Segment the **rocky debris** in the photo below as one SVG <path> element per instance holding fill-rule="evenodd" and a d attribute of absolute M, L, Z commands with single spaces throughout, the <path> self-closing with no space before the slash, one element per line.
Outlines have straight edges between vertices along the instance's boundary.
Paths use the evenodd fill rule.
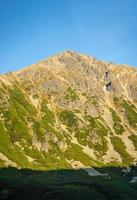
<path fill-rule="evenodd" d="M 68 146 L 66 142 L 64 141 L 58 141 L 57 143 L 59 147 L 63 152 L 66 151 Z"/>
<path fill-rule="evenodd" d="M 0 159 L 4 161 L 6 166 L 9 167 L 7 166 L 18 167 L 16 163 L 7 158 L 4 154 L 0 153 Z"/>
<path fill-rule="evenodd" d="M 89 176 L 106 176 L 110 178 L 112 178 L 106 173 L 104 173 L 102 174 L 93 168 L 89 167 L 87 168 L 83 168 L 83 170 L 87 172 Z"/>
<path fill-rule="evenodd" d="M 108 83 L 109 79 L 109 73 L 110 72 L 106 71 L 104 77 L 104 81 L 107 81 Z"/>
<path fill-rule="evenodd" d="M 107 83 L 106 84 L 106 89 L 107 91 L 111 91 L 112 89 L 112 85 L 111 81 Z"/>
<path fill-rule="evenodd" d="M 131 183 L 136 183 L 137 181 L 137 177 L 135 175 L 135 178 L 134 176 L 130 182 Z"/>
<path fill-rule="evenodd" d="M 131 172 L 131 167 L 127 167 L 123 169 L 122 172 L 126 174 Z"/>

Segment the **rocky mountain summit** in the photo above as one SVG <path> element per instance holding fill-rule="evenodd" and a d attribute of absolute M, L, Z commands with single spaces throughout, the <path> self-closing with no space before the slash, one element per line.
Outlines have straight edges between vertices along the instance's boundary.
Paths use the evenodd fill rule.
<path fill-rule="evenodd" d="M 72 51 L 66 51 L 33 65 L 15 72 L 11 72 L 0 76 L 0 166 L 12 166 L 18 168 L 25 168 L 45 170 L 50 169 L 84 168 L 88 167 L 105 166 L 121 166 L 125 167 L 137 164 L 137 68 L 105 62 L 89 56 L 80 54 Z"/>

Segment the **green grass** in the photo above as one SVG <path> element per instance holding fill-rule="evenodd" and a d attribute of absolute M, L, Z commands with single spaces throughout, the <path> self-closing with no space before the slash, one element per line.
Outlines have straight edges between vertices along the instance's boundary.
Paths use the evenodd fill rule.
<path fill-rule="evenodd" d="M 61 112 L 60 111 L 59 117 L 60 121 L 64 124 L 66 124 L 69 128 L 73 128 L 77 127 L 78 118 L 77 117 L 72 111 L 64 110 Z"/>
<path fill-rule="evenodd" d="M 31 145 L 32 143 L 32 139 L 30 133 L 29 134 L 30 129 L 28 126 L 28 120 L 31 116 L 32 119 L 35 115 L 36 117 L 37 112 L 36 108 L 32 105 L 27 97 L 27 95 L 23 93 L 21 89 L 18 86 L 14 85 L 15 86 L 11 89 L 8 89 L 9 95 L 9 105 L 6 109 L 2 111 L 4 116 L 5 121 L 4 119 L 5 126 L 10 137 L 12 142 L 18 142 L 22 143 L 24 139 L 25 141 L 28 145 Z"/>
<path fill-rule="evenodd" d="M 61 140 L 63 139 L 63 137 L 60 131 L 55 129 L 54 126 L 50 125 L 51 124 L 46 123 L 46 126 L 43 120 L 39 120 L 41 121 L 34 121 L 33 124 L 33 130 L 34 132 L 37 136 L 38 140 L 42 142 L 45 138 L 46 134 L 50 133 L 51 136 L 51 134 L 57 136 L 58 139 Z"/>
<path fill-rule="evenodd" d="M 70 138 L 66 136 L 69 135 L 66 131 L 62 132 L 55 127 L 56 123 L 54 110 L 53 112 L 48 105 L 48 102 L 45 100 L 42 101 L 41 106 L 42 117 L 38 119 L 38 114 L 36 109 L 31 103 L 28 96 L 16 83 L 12 89 L 8 89 L 9 95 L 9 105 L 6 109 L 2 107 L 0 109 L 4 116 L 4 120 L 0 125 L 0 133 L 2 133 L 0 136 L 0 151 L 5 155 L 11 160 L 16 163 L 20 166 L 43 169 L 55 168 L 68 167 L 67 159 L 71 159 L 78 160 L 87 165 L 92 164 L 92 159 L 86 154 L 82 150 L 81 146 L 74 144 L 70 144 Z M 67 110 L 59 111 L 57 116 L 61 123 L 64 124 L 70 133 L 74 133 L 78 141 L 78 143 L 84 146 L 88 145 L 89 147 L 93 149 L 97 157 L 100 161 L 102 157 L 106 153 L 108 149 L 106 137 L 108 136 L 108 132 L 110 131 L 101 118 L 94 118 L 90 116 L 84 116 L 85 122 L 83 122 L 80 118 L 75 115 L 76 111 Z M 125 147 L 120 138 L 115 138 L 113 142 L 115 148 L 122 156 L 123 162 L 127 164 L 126 161 L 127 156 L 127 162 L 130 163 L 134 160 L 125 150 Z M 121 123 L 122 123 L 116 112 L 112 110 L 112 115 L 114 122 L 114 128 L 116 133 L 119 134 L 123 133 L 124 129 Z M 31 150 L 30 146 L 32 146 L 32 140 L 33 136 L 35 138 L 44 145 L 48 145 L 49 151 L 48 153 L 42 150 L 42 152 L 34 147 Z M 78 98 L 76 91 L 69 87 L 67 91 L 66 99 L 74 101 Z M 135 124 L 135 107 L 130 104 L 126 102 L 123 106 L 128 110 L 128 112 L 134 116 L 134 120 L 130 117 L 130 121 Z M 68 144 L 68 148 L 65 152 L 60 148 L 59 143 L 61 141 Z M 31 156 L 34 160 L 33 165 L 29 162 L 26 155 Z M 93 104 L 97 105 L 94 97 L 87 99 Z M 133 135 L 131 139 L 133 142 L 136 146 L 136 139 Z M 17 141 L 20 145 L 14 145 Z M 3 91 L 1 91 L 0 95 L 3 96 Z M 123 148 L 123 154 L 121 148 Z M 128 118 L 130 115 L 128 113 Z M 49 138 L 47 137 L 49 134 Z"/>
<path fill-rule="evenodd" d="M 45 114 L 43 118 L 43 122 L 45 126 L 48 124 L 49 124 L 53 125 L 55 120 L 54 113 L 48 108 L 47 101 L 44 100 L 41 105 L 41 111 L 45 113 L 43 114 Z"/>
<path fill-rule="evenodd" d="M 24 117 L 23 119 L 23 114 L 21 117 L 21 114 L 22 113 L 25 114 L 24 110 L 20 109 L 21 108 L 21 107 L 17 105 L 19 104 L 15 104 L 11 103 L 8 109 L 4 114 L 6 120 L 5 121 L 5 125 L 7 129 L 8 134 L 10 135 L 12 142 L 21 142 L 23 138 L 28 144 L 31 144 L 31 135 L 29 133 L 29 129 L 26 121 Z M 19 111 L 19 110 L 21 110 L 21 112 L 20 114 Z"/>
<path fill-rule="evenodd" d="M 5 166 L 5 162 L 4 161 L 0 159 L 0 168 L 6 167 Z"/>
<path fill-rule="evenodd" d="M 107 142 L 105 138 L 103 136 L 101 139 L 101 143 L 94 144 L 94 141 L 93 144 L 93 148 L 95 151 L 96 156 L 100 158 L 104 155 L 105 155 L 108 149 Z"/>
<path fill-rule="evenodd" d="M 61 150 L 59 146 L 51 140 L 50 139 L 50 144 L 51 148 L 50 148 L 48 153 L 44 154 L 45 156 L 46 161 L 47 159 L 48 169 L 52 168 L 53 170 L 53 168 L 56 169 L 60 169 L 65 168 L 63 169 L 70 168 L 71 168 L 70 164 L 68 164 L 67 160 L 66 162 L 66 157 L 65 152 Z M 50 158 L 49 156 L 50 153 Z"/>
<path fill-rule="evenodd" d="M 95 150 L 96 154 L 101 157 L 101 156 L 105 154 L 108 148 L 107 146 L 107 142 L 104 136 L 107 136 L 108 134 L 108 130 L 103 124 L 99 118 L 94 118 L 90 116 L 85 116 L 85 119 L 89 121 L 87 122 L 90 124 L 86 125 L 81 120 L 80 123 L 81 124 L 79 127 L 79 120 L 75 114 L 71 111 L 70 111 L 65 110 L 60 113 L 60 118 L 61 122 L 68 126 L 68 130 L 70 130 L 74 132 L 79 144 L 86 146 L 87 145 Z M 95 134 L 98 137 L 99 141 L 99 142 L 94 143 L 94 138 Z"/>
<path fill-rule="evenodd" d="M 114 110 L 110 109 L 110 110 L 112 114 L 113 122 L 114 122 L 113 127 L 115 131 L 116 134 L 121 135 L 125 130 L 123 126 L 121 125 L 121 121 L 122 122 L 120 118 Z"/>
<path fill-rule="evenodd" d="M 108 147 L 107 146 L 107 142 L 105 138 L 108 134 L 108 129 L 100 122 L 98 118 L 93 118 L 88 116 L 88 117 L 85 118 L 87 119 L 89 123 L 90 124 L 86 125 L 84 123 L 82 128 L 77 128 L 75 131 L 75 135 L 79 143 L 80 144 L 85 146 L 87 145 L 94 150 L 96 155 L 101 158 L 107 151 Z M 99 141 L 96 141 L 97 140 Z"/>
<path fill-rule="evenodd" d="M 74 89 L 73 90 L 70 86 L 67 90 L 67 95 L 66 93 L 65 99 L 72 101 L 74 101 L 78 99 L 78 96 Z"/>
<path fill-rule="evenodd" d="M 85 146 L 89 143 L 87 141 L 88 131 L 84 128 L 80 128 L 82 129 L 77 129 L 75 133 L 75 137 L 77 138 L 78 143 L 84 146 Z"/>
<path fill-rule="evenodd" d="M 133 135 L 129 136 L 129 139 L 131 139 L 133 143 L 136 150 L 137 152 L 137 135 Z"/>
<path fill-rule="evenodd" d="M 24 167 L 30 167 L 31 165 L 28 161 L 26 157 L 25 158 L 24 154 L 19 147 L 14 147 L 9 136 L 4 127 L 2 122 L 0 120 L 0 152 L 4 154 L 8 159 L 14 162 L 18 165 Z"/>
<path fill-rule="evenodd" d="M 122 138 L 120 138 L 117 136 L 112 136 L 111 139 L 111 141 L 114 147 L 114 150 L 120 154 L 122 159 L 123 165 L 127 166 L 131 164 L 132 164 L 134 159 L 133 158 L 125 149 L 126 149 L 125 145 L 121 139 Z"/>
<path fill-rule="evenodd" d="M 126 116 L 130 125 L 134 128 L 137 128 L 137 114 L 136 109 L 134 105 L 124 100 L 123 99 L 122 105 L 126 112 Z"/>
<path fill-rule="evenodd" d="M 49 125 L 46 127 L 46 131 L 52 133 L 52 135 L 55 135 L 58 139 L 59 141 L 63 140 L 63 136 L 61 132 L 53 127 L 54 126 Z M 64 137 L 65 137 L 65 136 L 64 135 Z"/>
<path fill-rule="evenodd" d="M 31 149 L 27 147 L 23 149 L 25 150 L 24 151 L 26 155 L 34 159 L 33 163 L 33 167 L 34 169 L 37 168 L 35 169 L 45 168 L 45 158 L 41 150 L 40 152 L 38 149 L 34 149 L 34 148 Z"/>
<path fill-rule="evenodd" d="M 90 123 L 89 127 L 88 127 L 90 132 L 91 132 L 89 139 L 89 143 L 88 141 L 89 147 L 90 147 L 94 149 L 95 151 L 95 155 L 96 153 L 97 157 L 101 157 L 100 158 L 106 153 L 108 149 L 107 144 L 107 140 L 106 142 L 105 136 L 109 135 L 108 134 L 108 129 L 103 125 L 104 124 L 100 122 L 98 118 L 94 118 L 90 117 L 88 119 Z M 98 138 L 99 141 L 97 142 L 95 142 L 95 138 Z"/>
<path fill-rule="evenodd" d="M 135 106 L 130 102 L 126 100 L 125 100 L 122 98 L 116 98 L 115 96 L 114 101 L 115 105 L 119 112 L 120 111 L 124 109 L 124 112 L 121 113 L 125 119 L 127 119 L 128 122 L 130 126 L 136 129 L 137 129 L 137 110 Z"/>
<path fill-rule="evenodd" d="M 28 131 L 28 126 L 22 121 L 18 119 L 14 119 L 12 122 L 12 125 L 10 129 L 8 129 L 8 132 L 10 136 L 12 141 L 15 142 L 22 142 L 23 140 L 24 139 L 27 143 L 27 145 L 31 145 L 32 143 L 32 138 Z"/>
<path fill-rule="evenodd" d="M 37 112 L 36 108 L 32 105 L 27 97 L 27 96 L 26 92 L 25 95 L 18 86 L 13 86 L 15 87 L 11 90 L 10 88 L 9 92 L 11 101 L 17 101 L 28 113 L 29 114 L 36 115 L 37 113 Z"/>
<path fill-rule="evenodd" d="M 100 119 L 90 117 L 90 116 L 87 117 L 85 116 L 89 123 L 89 125 L 85 125 L 81 120 L 80 122 L 83 127 L 79 127 L 79 120 L 72 111 L 69 111 L 65 110 L 61 112 L 59 116 L 62 123 L 63 123 L 68 126 L 68 129 L 75 132 L 75 135 L 79 143 L 80 144 L 86 146 L 88 143 L 89 147 L 93 148 L 96 152 L 100 157 L 105 154 L 108 148 L 107 146 L 107 142 L 104 136 L 107 136 L 108 134 L 108 129 L 98 120 Z M 95 143 L 94 140 L 93 136 L 95 133 L 101 142 Z"/>
<path fill-rule="evenodd" d="M 88 166 L 94 165 L 93 164 L 93 159 L 92 161 L 91 157 L 84 153 L 82 147 L 81 147 L 77 144 L 71 143 L 68 148 L 65 152 L 65 157 L 66 155 L 67 159 L 71 160 L 80 161 L 83 165 Z"/>
<path fill-rule="evenodd" d="M 94 105 L 95 106 L 99 105 L 98 104 L 96 99 L 93 95 L 92 97 L 87 96 L 88 102 Z"/>
<path fill-rule="evenodd" d="M 90 124 L 90 127 L 95 130 L 96 130 L 99 135 L 106 136 L 108 135 L 108 130 L 99 120 L 99 118 L 94 118 L 89 116 L 88 118 L 87 118 Z"/>
<path fill-rule="evenodd" d="M 46 133 L 45 125 L 44 124 L 42 120 L 36 121 L 37 120 L 33 121 L 33 131 L 37 136 L 38 140 L 41 141 L 43 140 Z"/>

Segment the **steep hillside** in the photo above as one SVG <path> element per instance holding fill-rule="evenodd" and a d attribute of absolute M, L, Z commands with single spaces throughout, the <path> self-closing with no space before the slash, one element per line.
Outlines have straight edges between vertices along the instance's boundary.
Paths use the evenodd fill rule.
<path fill-rule="evenodd" d="M 118 65 L 101 61 L 91 57 L 74 52 L 68 51 L 49 58 L 31 66 L 15 72 L 11 72 L 0 76 L 0 167 L 14 167 L 18 169 L 22 168 L 36 170 L 53 170 L 79 168 L 83 169 L 91 176 L 99 176 L 106 171 L 100 169 L 107 167 L 120 167 L 121 174 L 124 167 L 126 174 L 131 166 L 136 166 L 137 160 L 137 69 L 126 65 Z M 107 170 L 106 176 L 113 174 L 111 170 Z"/>

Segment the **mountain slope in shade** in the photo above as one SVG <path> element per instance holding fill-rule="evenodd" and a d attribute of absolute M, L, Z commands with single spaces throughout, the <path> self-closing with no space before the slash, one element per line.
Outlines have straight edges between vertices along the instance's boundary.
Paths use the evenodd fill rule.
<path fill-rule="evenodd" d="M 42 169 L 43 170 L 75 168 L 83 168 L 99 166 L 122 166 L 126 167 L 130 165 L 135 165 L 137 161 L 137 69 L 126 65 L 118 65 L 98 60 L 92 57 L 71 51 L 67 51 L 49 58 L 31 66 L 18 71 L 5 74 L 0 76 L 0 166 L 12 166 L 18 168 Z"/>

